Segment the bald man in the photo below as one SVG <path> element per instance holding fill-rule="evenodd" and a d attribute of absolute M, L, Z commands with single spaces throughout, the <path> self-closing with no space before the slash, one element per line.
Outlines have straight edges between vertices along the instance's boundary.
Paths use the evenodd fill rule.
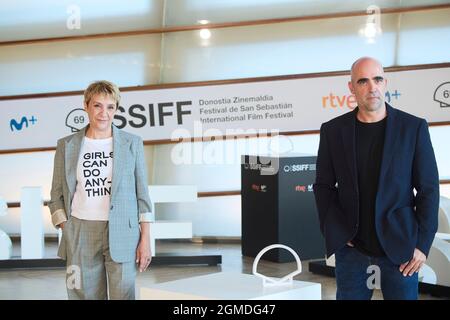
<path fill-rule="evenodd" d="M 387 83 L 381 62 L 369 57 L 363 57 L 354 62 L 351 68 L 351 80 L 348 84 L 350 91 L 355 95 L 358 105 L 354 110 L 321 125 L 316 177 L 314 189 L 321 230 L 326 240 L 327 256 L 335 254 L 336 266 L 337 299 L 371 299 L 374 288 L 381 288 L 384 299 L 418 299 L 418 272 L 425 262 L 437 230 L 439 195 L 439 183 L 437 166 L 427 124 L 425 120 L 394 108 L 385 102 L 385 94 Z"/>

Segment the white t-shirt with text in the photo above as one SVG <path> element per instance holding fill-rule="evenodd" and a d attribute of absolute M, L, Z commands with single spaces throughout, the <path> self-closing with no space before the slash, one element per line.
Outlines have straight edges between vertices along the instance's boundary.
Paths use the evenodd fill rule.
<path fill-rule="evenodd" d="M 72 202 L 71 215 L 77 218 L 85 220 L 108 221 L 109 215 L 112 180 L 113 158 L 113 138 L 101 139 L 93 139 L 85 137 L 81 148 L 77 166 L 77 179 L 76 190 Z"/>

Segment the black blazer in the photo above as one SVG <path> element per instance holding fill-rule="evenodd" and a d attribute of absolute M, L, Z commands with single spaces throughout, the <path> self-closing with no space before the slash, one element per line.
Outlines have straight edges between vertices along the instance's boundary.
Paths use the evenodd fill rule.
<path fill-rule="evenodd" d="M 387 112 L 385 139 L 375 208 L 375 219 L 376 231 L 381 245 L 389 259 L 398 265 L 411 259 L 416 247 L 427 256 L 437 230 L 439 201 L 439 176 L 426 120 L 422 119 L 396 109 L 386 104 Z M 316 179 L 314 190 L 321 229 L 326 241 L 327 255 L 330 256 L 352 239 L 357 234 L 359 215 L 359 204 L 355 141 L 356 109 L 321 125 L 320 140 L 318 153 Z M 414 189 L 418 192 L 415 196 Z"/>

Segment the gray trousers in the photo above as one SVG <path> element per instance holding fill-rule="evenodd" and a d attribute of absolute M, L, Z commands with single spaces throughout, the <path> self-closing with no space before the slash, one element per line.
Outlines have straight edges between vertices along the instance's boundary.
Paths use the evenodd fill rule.
<path fill-rule="evenodd" d="M 63 232 L 63 237 L 62 241 L 65 241 L 67 257 L 67 269 L 66 284 L 69 299 L 94 299 L 98 300 L 111 299 L 120 299 L 135 300 L 135 289 L 136 267 L 135 261 L 123 263 L 118 263 L 113 261 L 110 255 L 109 246 L 109 230 L 107 221 L 92 221 L 79 219 L 71 217 L 66 223 Z"/>

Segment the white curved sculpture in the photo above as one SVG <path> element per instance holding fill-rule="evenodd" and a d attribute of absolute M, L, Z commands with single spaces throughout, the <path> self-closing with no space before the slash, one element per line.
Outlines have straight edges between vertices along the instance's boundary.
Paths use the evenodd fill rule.
<path fill-rule="evenodd" d="M 335 254 L 332 255 L 328 258 L 325 256 L 326 265 L 329 266 L 334 267 L 336 266 L 335 261 Z"/>
<path fill-rule="evenodd" d="M 450 243 L 437 237 L 436 237 L 433 242 L 430 252 L 426 261 L 426 265 L 430 267 L 435 275 L 435 279 L 426 272 L 427 270 L 423 270 L 423 278 L 422 282 L 441 285 L 450 287 Z"/>
<path fill-rule="evenodd" d="M 438 226 L 438 232 L 437 232 L 428 256 L 426 263 L 419 273 L 422 282 L 444 286 L 450 286 L 450 199 L 441 196 L 439 205 Z"/>
<path fill-rule="evenodd" d="M 436 284 L 437 282 L 436 274 L 435 273 L 431 267 L 426 264 L 423 264 L 423 265 L 420 269 L 418 274 L 419 282 L 431 284 Z"/>
<path fill-rule="evenodd" d="M 441 233 L 449 233 L 450 235 L 450 199 L 442 196 L 440 198 L 439 208 L 438 225 L 438 232 Z"/>
<path fill-rule="evenodd" d="M 270 286 L 289 285 L 293 285 L 293 277 L 301 273 L 302 271 L 302 267 L 300 259 L 296 252 L 291 248 L 285 245 L 279 244 L 274 244 L 266 247 L 261 250 L 256 257 L 254 261 L 252 270 L 252 274 L 263 279 L 263 286 Z M 275 248 L 280 248 L 285 249 L 291 252 L 295 259 L 297 263 L 297 270 L 292 272 L 280 279 L 269 277 L 261 274 L 257 272 L 257 266 L 261 257 L 268 251 Z"/>
<path fill-rule="evenodd" d="M 11 240 L 7 234 L 2 230 L 0 228 L 0 260 L 6 260 L 11 258 L 12 252 L 12 244 Z M 7 214 L 7 206 L 6 201 L 2 198 L 0 198 L 0 216 L 3 216 Z"/>

